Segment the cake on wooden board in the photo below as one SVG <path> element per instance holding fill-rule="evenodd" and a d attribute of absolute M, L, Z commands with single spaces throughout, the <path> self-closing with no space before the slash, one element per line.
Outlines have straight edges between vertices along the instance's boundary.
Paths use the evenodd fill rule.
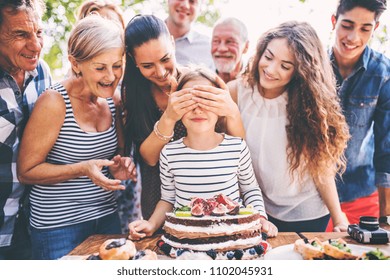
<path fill-rule="evenodd" d="M 163 228 L 165 232 L 158 244 L 161 250 L 166 254 L 175 258 L 180 258 L 185 253 L 188 259 L 195 256 L 201 258 L 201 253 L 205 258 L 220 259 L 252 259 L 264 255 L 268 246 L 261 232 L 260 214 L 250 206 L 242 207 L 225 195 L 221 194 L 209 199 L 197 198 L 192 199 L 190 206 L 185 206 L 166 214 L 166 220 Z"/>

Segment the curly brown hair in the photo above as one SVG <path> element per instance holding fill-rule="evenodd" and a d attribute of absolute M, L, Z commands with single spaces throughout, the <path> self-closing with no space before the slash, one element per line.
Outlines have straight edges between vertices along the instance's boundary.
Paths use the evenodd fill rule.
<path fill-rule="evenodd" d="M 291 52 L 295 57 L 296 63 L 295 72 L 287 87 L 288 96 L 287 113 L 289 123 L 286 127 L 288 141 L 287 154 L 290 165 L 290 173 L 298 169 L 300 178 L 306 170 L 315 178 L 320 179 L 325 174 L 334 176 L 344 172 L 346 164 L 344 153 L 350 136 L 348 127 L 337 96 L 335 80 L 330 61 L 315 30 L 306 22 L 288 21 L 264 33 L 258 41 L 256 51 L 247 67 L 244 77 L 253 90 L 259 84 L 259 75 L 258 64 L 269 43 L 275 39 L 286 39 Z"/>

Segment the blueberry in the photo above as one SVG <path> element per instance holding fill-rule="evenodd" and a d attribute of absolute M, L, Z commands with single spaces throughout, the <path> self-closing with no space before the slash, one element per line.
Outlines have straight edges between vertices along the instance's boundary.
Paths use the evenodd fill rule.
<path fill-rule="evenodd" d="M 126 240 L 125 238 L 122 238 L 114 240 L 106 246 L 106 250 L 109 250 L 114 248 L 118 248 L 126 244 Z"/>
<path fill-rule="evenodd" d="M 256 254 L 256 250 L 254 248 L 250 248 L 249 250 L 249 254 L 254 255 Z"/>
<path fill-rule="evenodd" d="M 263 232 L 260 234 L 262 235 L 262 239 L 265 241 L 266 241 L 268 237 L 267 233 Z"/>
<path fill-rule="evenodd" d="M 169 244 L 165 243 L 163 243 L 162 245 L 161 243 L 160 250 L 163 252 L 168 256 L 170 256 L 170 252 L 172 248 Z"/>
<path fill-rule="evenodd" d="M 234 252 L 230 251 L 226 254 L 226 255 L 229 260 L 233 259 L 234 255 Z"/>
<path fill-rule="evenodd" d="M 89 256 L 86 260 L 101 260 L 100 256 L 99 255 L 95 255 L 93 254 Z"/>
<path fill-rule="evenodd" d="M 262 255 L 264 252 L 265 251 L 263 245 L 257 245 L 255 246 L 254 247 L 254 248 L 256 252 L 258 255 Z"/>
<path fill-rule="evenodd" d="M 146 255 L 145 252 L 146 251 L 140 250 L 142 251 L 138 251 L 135 255 L 133 259 L 136 260 L 140 259 Z"/>
<path fill-rule="evenodd" d="M 211 249 L 207 251 L 206 254 L 214 260 L 216 259 L 217 253 L 215 250 Z"/>
<path fill-rule="evenodd" d="M 240 260 L 242 257 L 244 253 L 243 250 L 237 249 L 239 250 L 235 250 L 234 255 L 234 257 L 238 260 Z"/>
<path fill-rule="evenodd" d="M 178 257 L 182 255 L 182 254 L 186 252 L 190 252 L 190 250 L 188 249 L 178 249 L 176 252 L 176 256 Z"/>

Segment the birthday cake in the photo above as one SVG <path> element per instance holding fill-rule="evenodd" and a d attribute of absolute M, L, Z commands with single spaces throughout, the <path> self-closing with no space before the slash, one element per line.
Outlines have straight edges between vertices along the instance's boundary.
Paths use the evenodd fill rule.
<path fill-rule="evenodd" d="M 163 229 L 165 233 L 157 244 L 165 254 L 175 258 L 185 258 L 190 259 L 202 257 L 216 259 L 251 259 L 261 257 L 266 251 L 268 245 L 264 237 L 261 233 L 260 215 L 252 206 L 243 207 L 223 194 L 220 194 L 210 199 L 196 198 L 192 199 L 190 206 L 185 206 L 177 209 L 173 212 L 167 213 Z"/>

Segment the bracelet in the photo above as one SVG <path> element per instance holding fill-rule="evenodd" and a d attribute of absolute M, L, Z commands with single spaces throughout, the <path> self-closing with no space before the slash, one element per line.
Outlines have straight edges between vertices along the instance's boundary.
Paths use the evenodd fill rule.
<path fill-rule="evenodd" d="M 153 130 L 156 136 L 161 140 L 166 142 L 171 140 L 172 139 L 174 135 L 174 130 L 171 135 L 167 136 L 162 134 L 158 129 L 158 127 L 159 121 L 157 121 L 154 126 L 154 129 Z"/>

